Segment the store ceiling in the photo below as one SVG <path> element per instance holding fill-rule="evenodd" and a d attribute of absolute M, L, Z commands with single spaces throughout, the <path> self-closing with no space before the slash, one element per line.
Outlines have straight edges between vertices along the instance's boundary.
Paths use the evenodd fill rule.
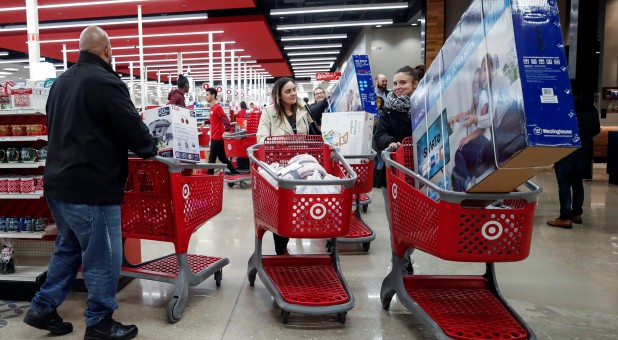
<path fill-rule="evenodd" d="M 95 23 L 102 20 L 136 18 L 137 12 L 136 5 L 141 4 L 144 18 L 157 18 L 166 17 L 166 21 L 144 23 L 144 35 L 179 34 L 184 35 L 144 37 L 144 50 L 149 79 L 157 79 L 155 70 L 162 69 L 162 81 L 167 81 L 167 74 L 176 75 L 175 66 L 162 66 L 176 64 L 177 54 L 162 54 L 182 52 L 185 65 L 193 63 L 208 63 L 208 35 L 199 32 L 224 31 L 213 35 L 215 43 L 234 40 L 233 44 L 226 44 L 226 49 L 243 49 L 235 52 L 236 56 L 246 56 L 267 73 L 274 77 L 291 76 L 290 57 L 284 46 L 314 44 L 330 44 L 334 42 L 329 40 L 311 41 L 281 42 L 281 37 L 292 35 L 316 35 L 342 33 L 347 35 L 347 39 L 335 41 L 343 45 L 330 70 L 335 70 L 363 27 L 323 28 L 284 31 L 276 30 L 279 25 L 368 20 L 384 18 L 393 19 L 396 24 L 407 24 L 420 8 L 419 1 L 375 0 L 342 1 L 330 0 L 301 1 L 295 0 L 257 0 L 195 1 L 188 0 L 98 1 L 96 5 L 73 7 L 53 7 L 68 3 L 73 4 L 94 2 L 90 0 L 71 1 L 67 0 L 38 0 L 41 48 L 41 56 L 53 59 L 56 64 L 62 60 L 62 44 L 66 42 L 68 50 L 75 50 L 79 47 L 76 40 L 86 23 L 75 28 L 42 28 L 50 23 L 83 22 Z M 6 11 L 9 7 L 24 7 L 24 0 L 3 0 L 0 4 L 0 50 L 10 50 L 9 56 L 0 56 L 0 60 L 24 58 L 27 52 L 26 31 L 9 31 L 26 25 L 26 9 Z M 116 67 L 119 72 L 129 74 L 128 61 L 132 59 L 137 67 L 139 57 L 121 57 L 122 55 L 138 55 L 138 37 L 114 38 L 138 35 L 137 23 L 119 25 L 101 25 L 108 33 L 112 39 L 113 52 L 116 57 Z M 404 9 L 372 11 L 357 11 L 276 16 L 270 16 L 271 9 L 385 3 L 399 2 L 408 3 L 409 7 Z M 208 14 L 208 19 L 170 21 L 176 15 L 197 16 Z M 220 60 L 220 44 L 215 44 L 215 66 Z M 72 63 L 76 61 L 78 52 L 68 52 L 68 60 Z M 191 70 L 206 69 L 208 65 L 194 65 Z M 179 45 L 171 47 L 151 47 L 170 44 Z M 136 77 L 140 73 L 134 69 Z M 58 42 L 44 43 L 50 40 Z"/>

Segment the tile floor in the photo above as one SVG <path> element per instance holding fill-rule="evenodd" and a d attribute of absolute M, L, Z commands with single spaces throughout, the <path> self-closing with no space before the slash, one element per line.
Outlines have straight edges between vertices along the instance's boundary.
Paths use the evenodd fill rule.
<path fill-rule="evenodd" d="M 142 339 L 314 339 L 425 339 L 432 336 L 399 302 L 393 302 L 389 311 L 383 310 L 379 300 L 380 285 L 390 266 L 390 245 L 381 192 L 373 190 L 373 202 L 364 218 L 379 233 L 367 255 L 358 246 L 341 246 L 341 266 L 356 299 L 356 306 L 348 313 L 345 325 L 339 324 L 334 316 L 306 316 L 292 313 L 288 325 L 281 324 L 280 311 L 259 278 L 253 288 L 248 285 L 246 274 L 247 261 L 253 250 L 254 237 L 251 191 L 225 187 L 224 210 L 193 235 L 189 249 L 190 253 L 228 257 L 232 263 L 223 269 L 222 287 L 216 288 L 212 278 L 190 289 L 188 304 L 180 321 L 170 325 L 166 319 L 166 306 L 173 292 L 173 285 L 136 279 L 117 295 L 120 308 L 114 315 L 119 321 L 137 323 Z M 585 182 L 586 194 L 584 224 L 575 226 L 573 230 L 554 229 L 545 225 L 545 221 L 557 217 L 558 205 L 556 182 L 552 171 L 546 170 L 535 179 L 544 189 L 536 212 L 531 254 L 524 262 L 497 264 L 497 275 L 502 293 L 533 329 L 539 339 L 618 339 L 618 187 L 609 185 L 603 166 L 595 166 L 595 180 Z M 24 303 L 0 303 L 0 338 L 5 339 L 31 339 L 47 337 L 46 332 L 33 329 L 22 323 Z M 414 256 L 416 273 L 451 273 L 474 274 L 483 272 L 484 265 L 446 262 L 418 252 Z M 74 324 L 75 331 L 62 339 L 82 339 L 85 328 L 82 315 L 85 304 L 85 293 L 73 293 L 58 311 L 62 316 Z M 299 239 L 290 241 L 290 249 L 294 254 L 324 251 L 324 240 Z M 174 249 L 170 244 L 143 242 L 142 251 L 145 258 L 157 257 Z M 272 239 L 267 235 L 264 248 L 265 253 L 273 253 Z"/>

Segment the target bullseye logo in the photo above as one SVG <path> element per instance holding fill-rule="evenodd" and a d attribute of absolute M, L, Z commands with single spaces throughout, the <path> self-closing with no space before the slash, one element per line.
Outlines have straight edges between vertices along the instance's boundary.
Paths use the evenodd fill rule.
<path fill-rule="evenodd" d="M 190 195 L 190 189 L 188 184 L 184 184 L 183 186 L 182 193 L 184 199 L 188 199 L 188 198 Z"/>
<path fill-rule="evenodd" d="M 503 230 L 503 226 L 499 222 L 495 221 L 487 221 L 483 226 L 481 230 L 483 237 L 484 237 L 488 240 L 494 240 L 499 238 L 502 234 Z"/>
<path fill-rule="evenodd" d="M 229 148 L 227 149 L 231 151 L 232 149 L 232 144 L 228 144 L 227 148 Z"/>
<path fill-rule="evenodd" d="M 310 210 L 310 214 L 312 218 L 316 220 L 320 220 L 324 218 L 326 214 L 326 208 L 324 204 L 320 203 L 317 203 L 311 207 Z"/>
<path fill-rule="evenodd" d="M 398 192 L 398 188 L 396 184 L 393 184 L 392 187 L 392 195 L 393 199 L 396 199 L 397 197 Z"/>

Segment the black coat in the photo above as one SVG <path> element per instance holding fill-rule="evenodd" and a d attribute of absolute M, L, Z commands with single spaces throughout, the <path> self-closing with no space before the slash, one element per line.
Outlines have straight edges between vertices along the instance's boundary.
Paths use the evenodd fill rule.
<path fill-rule="evenodd" d="M 156 145 L 130 98 L 128 88 L 106 62 L 99 57 L 89 52 L 81 52 L 77 63 L 58 77 L 51 89 L 46 106 L 49 135 L 48 140 L 48 155 L 44 175 L 44 188 L 46 197 L 77 204 L 108 205 L 116 205 L 122 202 L 128 170 L 127 149 L 144 158 L 156 155 L 157 150 Z"/>
<path fill-rule="evenodd" d="M 315 121 L 320 127 L 321 125 L 321 121 L 323 113 L 325 112 L 328 107 L 328 102 L 326 99 L 321 101 L 308 105 L 307 109 L 309 112 L 314 122 Z"/>
<path fill-rule="evenodd" d="M 404 138 L 412 135 L 411 118 L 409 112 L 403 112 L 395 111 L 385 107 L 383 110 L 384 114 L 379 119 L 377 128 L 374 137 L 375 145 L 379 152 L 380 152 L 387 148 L 390 143 L 395 142 L 401 142 Z"/>

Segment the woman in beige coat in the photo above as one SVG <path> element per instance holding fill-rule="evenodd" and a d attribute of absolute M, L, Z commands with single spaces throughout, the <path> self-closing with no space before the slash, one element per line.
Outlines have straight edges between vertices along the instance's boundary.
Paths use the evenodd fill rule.
<path fill-rule="evenodd" d="M 297 101 L 296 84 L 293 79 L 284 77 L 276 81 L 273 88 L 272 93 L 273 104 L 266 107 L 261 116 L 256 137 L 259 144 L 263 143 L 266 137 L 291 134 L 309 134 L 309 126 L 313 121 L 307 110 Z M 289 239 L 273 233 L 276 255 L 282 255 L 289 254 L 287 247 Z"/>

